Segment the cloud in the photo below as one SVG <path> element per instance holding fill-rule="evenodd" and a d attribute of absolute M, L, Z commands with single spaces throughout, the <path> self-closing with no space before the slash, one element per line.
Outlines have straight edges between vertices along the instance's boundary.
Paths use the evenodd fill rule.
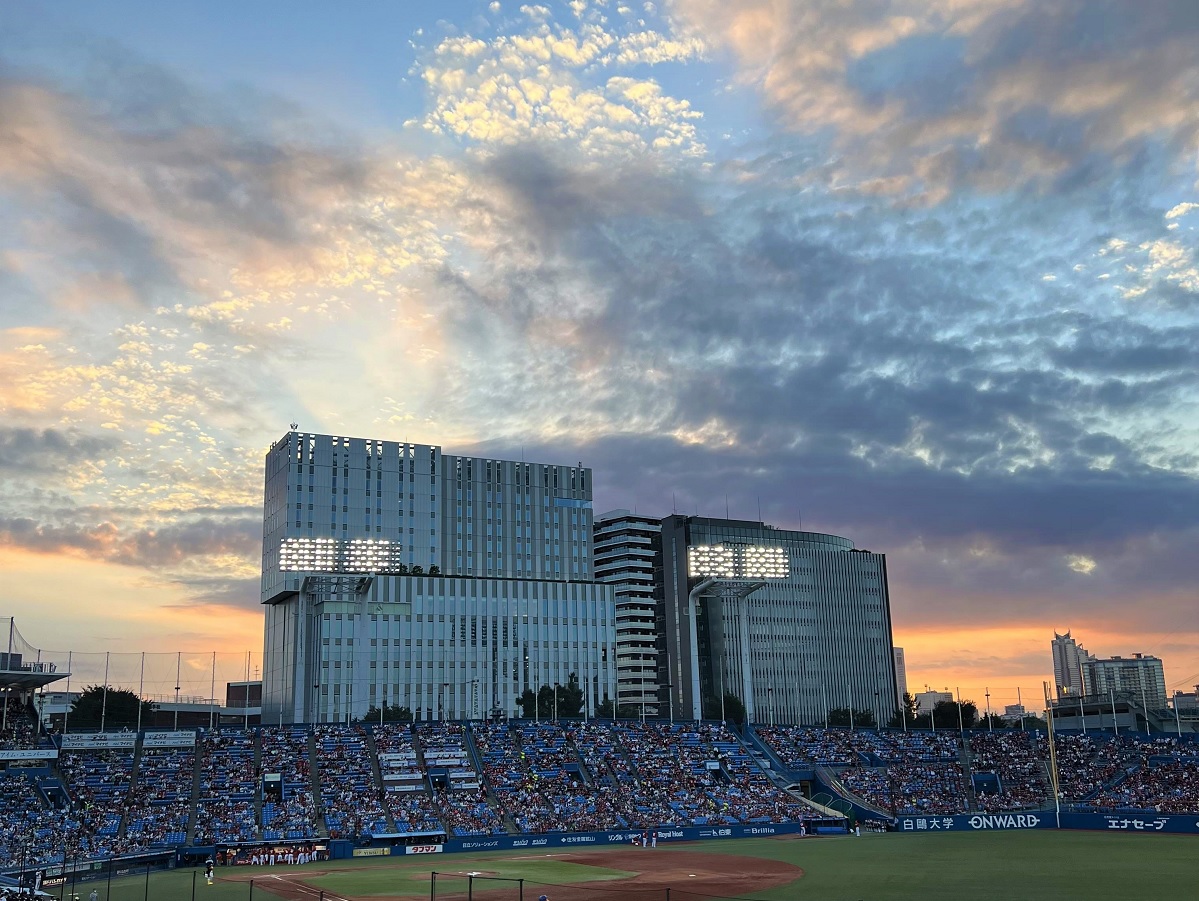
<path fill-rule="evenodd" d="M 688 100 L 667 95 L 658 81 L 633 73 L 640 66 L 687 62 L 702 58 L 706 48 L 697 36 L 674 36 L 652 29 L 636 30 L 607 26 L 601 21 L 583 21 L 574 29 L 550 22 L 548 8 L 523 6 L 521 10 L 537 24 L 524 30 L 488 37 L 457 34 L 442 39 L 425 53 L 419 71 L 430 92 L 431 109 L 422 121 L 425 129 L 486 146 L 541 142 L 576 144 L 586 153 L 604 156 L 654 153 L 701 158 L 707 151 L 696 126 L 702 115 Z"/>
<path fill-rule="evenodd" d="M 806 44 L 812 96 L 783 95 L 799 7 L 751 4 L 703 13 L 727 22 L 736 47 L 759 35 L 778 51 L 762 74 L 764 91 L 794 131 L 764 136 L 724 159 L 686 160 L 702 143 L 699 100 L 667 88 L 710 45 L 666 24 L 599 27 L 596 10 L 580 5 L 577 29 L 521 21 L 510 33 L 457 34 L 421 49 L 433 132 L 464 131 L 437 156 L 287 127 L 289 113 L 259 100 L 260 123 L 183 84 L 108 70 L 87 91 L 63 77 L 6 70 L 4 213 L 21 239 L 0 260 L 0 274 L 39 302 L 0 311 L 0 486 L 7 546 L 140 569 L 187 605 L 241 606 L 259 560 L 262 451 L 294 420 L 319 431 L 423 441 L 500 456 L 583 461 L 596 468 L 597 506 L 724 513 L 772 522 L 838 532 L 890 555 L 896 621 L 905 627 L 1094 618 L 1126 623 L 1130 608 L 1163 624 L 1194 606 L 1186 549 L 1199 531 L 1193 252 L 1185 239 L 1186 193 L 1168 146 L 1185 128 L 1125 138 L 1145 150 L 1124 164 L 1101 128 L 1094 159 L 1061 143 L 1037 147 L 1062 114 L 996 119 L 996 142 L 1008 149 L 1016 123 L 1028 131 L 1029 163 L 1006 169 L 1002 154 L 917 184 L 928 152 L 957 145 L 992 109 L 998 63 L 958 80 L 961 59 L 999 59 L 997 8 L 959 4 L 930 38 L 925 16 L 895 11 L 864 27 L 859 7 L 833 10 Z M 934 190 L 940 203 L 895 203 L 895 192 Z M 1063 187 L 1092 164 L 1101 177 Z M 887 87 L 886 73 L 902 75 L 902 94 Z"/>
<path fill-rule="evenodd" d="M 257 516 L 239 519 L 216 520 L 209 518 L 184 519 L 163 528 L 123 530 L 109 520 L 88 526 L 77 523 L 53 525 L 39 523 L 27 518 L 0 518 L 0 544 L 46 554 L 66 553 L 102 559 L 126 566 L 157 568 L 176 565 L 185 560 L 214 556 L 229 555 L 248 561 L 256 558 L 261 539 L 261 522 Z"/>
<path fill-rule="evenodd" d="M 6 469 L 27 472 L 60 472 L 64 464 L 70 464 L 81 457 L 92 457 L 102 455 L 116 445 L 111 437 L 82 435 L 73 430 L 63 431 L 50 428 L 38 429 L 3 426 L 0 430 L 0 470 Z"/>
<path fill-rule="evenodd" d="M 784 126 L 809 134 L 830 133 L 843 178 L 888 178 L 895 190 L 941 201 L 954 186 L 972 186 L 991 191 L 1027 184 L 1050 190 L 1076 190 L 1159 151 L 1178 161 L 1195 152 L 1199 128 L 1199 68 L 1192 50 L 1199 26 L 1194 4 L 1184 0 L 1164 0 L 1148 15 L 1122 1 L 1030 3 L 1013 0 L 866 0 L 852 3 L 758 0 L 734 4 L 703 0 L 677 0 L 671 7 L 683 20 L 733 52 L 744 80 L 758 87 Z"/>

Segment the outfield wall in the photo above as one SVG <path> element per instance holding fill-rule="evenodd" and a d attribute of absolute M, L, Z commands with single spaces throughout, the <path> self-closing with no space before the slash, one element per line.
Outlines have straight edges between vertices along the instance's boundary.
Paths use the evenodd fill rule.
<path fill-rule="evenodd" d="M 511 835 L 481 836 L 448 840 L 442 849 L 447 852 L 516 849 L 524 848 L 571 847 L 609 845 L 629 845 L 643 836 L 644 830 L 625 829 L 595 832 L 563 833 L 540 835 Z M 801 828 L 812 831 L 811 825 L 803 827 L 797 823 L 782 824 L 761 824 L 663 828 L 658 830 L 658 839 L 660 843 L 785 835 L 799 834 Z M 844 827 L 819 826 L 814 828 L 817 834 L 845 834 Z M 404 849 L 397 847 L 396 852 L 404 853 Z"/>

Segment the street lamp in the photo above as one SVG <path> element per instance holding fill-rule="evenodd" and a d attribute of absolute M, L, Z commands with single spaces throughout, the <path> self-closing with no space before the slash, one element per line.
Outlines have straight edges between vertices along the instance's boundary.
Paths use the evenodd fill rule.
<path fill-rule="evenodd" d="M 990 696 L 989 691 L 989 686 L 985 690 L 986 703 L 988 727 L 988 732 L 993 732 L 993 725 L 989 700 Z"/>
<path fill-rule="evenodd" d="M 773 693 L 773 686 L 767 688 L 768 694 L 768 715 L 769 723 L 773 728 L 774 722 Z"/>

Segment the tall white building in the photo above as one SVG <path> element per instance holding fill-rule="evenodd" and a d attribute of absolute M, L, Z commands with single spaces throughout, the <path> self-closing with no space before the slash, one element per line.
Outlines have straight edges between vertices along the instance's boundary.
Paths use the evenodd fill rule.
<path fill-rule="evenodd" d="M 362 716 L 370 705 L 408 706 L 418 718 L 482 716 L 494 711 L 512 714 L 524 689 L 567 682 L 570 673 L 578 674 L 590 710 L 615 694 L 613 588 L 593 581 L 591 470 L 586 468 L 449 455 L 435 446 L 290 431 L 266 455 L 261 599 L 266 608 L 262 722 L 339 721 Z"/>
<path fill-rule="evenodd" d="M 904 696 L 908 691 L 906 675 L 906 662 L 903 648 L 899 647 L 894 647 L 894 658 L 897 693 L 897 702 L 902 707 Z"/>
<path fill-rule="evenodd" d="M 749 720 L 761 723 L 822 723 L 827 710 L 848 707 L 872 710 L 880 724 L 890 720 L 896 709 L 897 694 L 885 556 L 856 549 L 848 539 L 819 533 L 779 530 L 764 523 L 673 515 L 662 520 L 662 583 L 661 628 L 665 639 L 658 682 L 669 692 L 675 716 L 698 717 L 705 705 L 717 710 L 722 693 L 733 693 L 744 703 Z"/>
<path fill-rule="evenodd" d="M 1087 682 L 1085 664 L 1097 659 L 1072 638 L 1069 630 L 1063 635 L 1055 633 L 1051 643 L 1057 697 L 1085 695 L 1091 693 L 1092 689 Z"/>
<path fill-rule="evenodd" d="M 615 510 L 596 517 L 594 539 L 595 571 L 596 579 L 612 584 L 615 594 L 616 624 L 617 695 L 621 713 L 642 716 L 659 716 L 658 643 L 655 622 L 655 569 L 661 570 L 660 520 L 622 510 Z"/>

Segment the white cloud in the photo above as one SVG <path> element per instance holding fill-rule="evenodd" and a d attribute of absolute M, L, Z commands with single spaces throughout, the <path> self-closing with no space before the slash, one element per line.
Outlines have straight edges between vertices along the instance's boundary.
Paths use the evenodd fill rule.
<path fill-rule="evenodd" d="M 483 144 L 508 144 L 531 140 L 571 143 L 592 154 L 666 153 L 700 157 L 707 151 L 695 124 L 703 115 L 687 101 L 665 95 L 656 80 L 622 74 L 628 67 L 700 60 L 707 49 L 698 37 L 676 37 L 651 29 L 617 32 L 588 21 L 574 29 L 543 23 L 529 30 L 484 39 L 467 34 L 448 37 L 431 48 L 421 73 L 430 91 L 431 108 L 422 123 L 426 129 Z"/>
<path fill-rule="evenodd" d="M 1185 215 L 1195 210 L 1199 209 L 1199 203 L 1191 202 L 1182 202 L 1170 209 L 1165 215 L 1165 219 L 1174 219 Z"/>

